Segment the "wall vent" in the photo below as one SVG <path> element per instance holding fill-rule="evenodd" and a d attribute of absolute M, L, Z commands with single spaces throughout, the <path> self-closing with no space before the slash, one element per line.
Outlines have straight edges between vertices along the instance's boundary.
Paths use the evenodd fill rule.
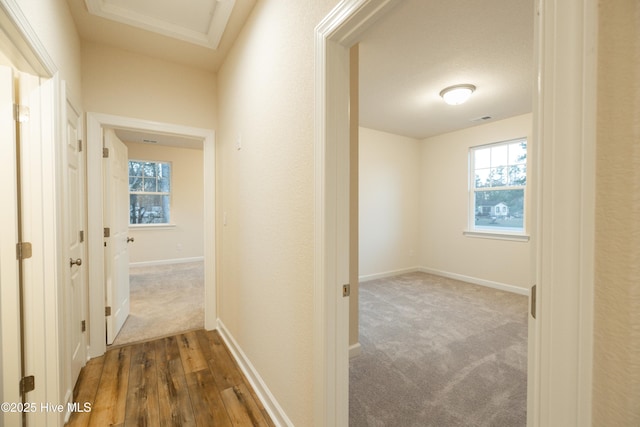
<path fill-rule="evenodd" d="M 492 119 L 492 117 L 490 116 L 481 116 L 483 117 L 479 117 L 471 119 L 470 120 L 470 121 L 475 122 L 481 122 L 486 121 Z"/>

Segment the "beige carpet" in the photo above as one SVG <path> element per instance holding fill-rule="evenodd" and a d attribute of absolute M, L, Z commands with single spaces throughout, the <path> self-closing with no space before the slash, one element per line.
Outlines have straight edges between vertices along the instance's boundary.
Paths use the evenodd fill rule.
<path fill-rule="evenodd" d="M 485 426 L 498 427 L 526 426 L 527 358 L 527 297 L 423 273 L 410 273 L 390 278 L 360 283 L 360 342 L 363 353 L 350 361 L 350 426 L 455 427 Z"/>
<path fill-rule="evenodd" d="M 204 322 L 203 296 L 204 292 L 204 275 L 203 262 L 186 263 L 143 267 L 130 267 L 130 314 L 121 330 L 114 341 L 113 345 L 120 345 L 158 338 L 194 329 L 203 328 Z"/>

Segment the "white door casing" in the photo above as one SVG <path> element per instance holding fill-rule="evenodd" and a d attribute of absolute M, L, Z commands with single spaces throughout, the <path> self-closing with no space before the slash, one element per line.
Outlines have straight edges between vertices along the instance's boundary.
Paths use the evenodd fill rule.
<path fill-rule="evenodd" d="M 20 352 L 19 319 L 18 272 L 15 248 L 17 237 L 16 158 L 15 143 L 8 143 L 16 139 L 13 115 L 14 96 L 13 79 L 13 73 L 10 67 L 0 66 L 0 138 L 4 141 L 0 146 L 0 180 L 3 184 L 3 209 L 0 209 L 0 283 L 1 290 L 0 305 L 0 338 L 1 348 L 0 367 L 2 371 L 2 381 L 0 393 L 3 402 L 18 402 L 20 397 L 17 385 L 20 379 Z M 0 415 L 3 425 L 17 425 L 20 421 L 20 414 L 3 411 Z"/>
<path fill-rule="evenodd" d="M 86 360 L 86 351 L 85 334 L 81 323 L 85 320 L 86 309 L 85 305 L 86 287 L 85 279 L 86 261 L 84 239 L 85 191 L 84 187 L 85 175 L 84 155 L 81 147 L 80 114 L 73 106 L 70 101 L 65 99 L 64 107 L 66 128 L 65 152 L 64 156 L 66 160 L 65 191 L 65 240 L 68 253 L 65 258 L 69 260 L 64 292 L 65 309 L 64 314 L 66 348 L 65 366 L 69 371 L 66 381 L 66 394 L 73 390 L 74 385 Z"/>
<path fill-rule="evenodd" d="M 112 129 L 104 129 L 104 135 L 105 147 L 108 151 L 108 155 L 104 160 L 104 226 L 109 229 L 109 236 L 105 238 L 105 283 L 106 307 L 110 307 L 111 314 L 106 316 L 107 344 L 112 344 L 115 338 L 129 315 L 130 304 L 128 234 L 129 218 L 128 160 L 128 150 L 125 144 L 119 140 Z"/>

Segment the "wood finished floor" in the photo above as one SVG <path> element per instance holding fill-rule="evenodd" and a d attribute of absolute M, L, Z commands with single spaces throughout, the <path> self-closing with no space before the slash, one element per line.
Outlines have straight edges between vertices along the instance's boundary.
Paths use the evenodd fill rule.
<path fill-rule="evenodd" d="M 74 392 L 74 402 L 78 402 L 81 409 L 86 402 L 91 404 L 91 412 L 75 412 L 66 426 L 150 426 L 275 426 L 269 417 L 216 331 L 199 330 L 152 341 L 111 349 L 103 356 L 90 360 L 82 370 Z"/>

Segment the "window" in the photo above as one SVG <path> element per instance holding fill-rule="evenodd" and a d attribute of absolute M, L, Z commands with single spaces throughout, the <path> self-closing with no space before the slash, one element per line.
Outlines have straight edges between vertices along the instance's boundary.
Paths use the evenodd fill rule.
<path fill-rule="evenodd" d="M 511 233 L 525 233 L 525 194 L 527 174 L 527 140 L 523 138 L 515 140 L 470 148 L 470 213 L 469 217 L 470 231 L 486 231 L 496 233 L 504 232 Z"/>
<path fill-rule="evenodd" d="M 163 162 L 129 160 L 129 166 L 130 217 L 130 224 L 169 224 L 170 218 L 171 163 Z"/>

